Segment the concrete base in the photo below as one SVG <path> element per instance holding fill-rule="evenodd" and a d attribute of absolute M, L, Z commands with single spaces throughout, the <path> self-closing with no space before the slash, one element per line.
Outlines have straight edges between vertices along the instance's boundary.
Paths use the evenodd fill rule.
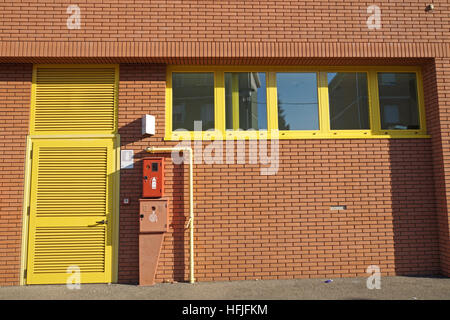
<path fill-rule="evenodd" d="M 139 236 L 139 285 L 142 286 L 154 285 L 155 281 L 155 276 L 164 235 L 164 233 L 140 233 Z"/>

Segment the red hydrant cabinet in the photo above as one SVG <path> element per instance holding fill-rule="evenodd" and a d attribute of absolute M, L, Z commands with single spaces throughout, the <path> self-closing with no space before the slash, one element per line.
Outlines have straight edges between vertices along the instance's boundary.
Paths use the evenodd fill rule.
<path fill-rule="evenodd" d="M 158 199 L 140 199 L 140 211 L 139 215 L 140 223 L 139 246 L 139 286 L 154 285 L 156 271 L 164 236 L 164 233 L 168 231 L 169 200 L 165 198 L 160 198 Z"/>
<path fill-rule="evenodd" d="M 143 158 L 143 187 L 142 198 L 158 198 L 164 196 L 164 158 Z"/>

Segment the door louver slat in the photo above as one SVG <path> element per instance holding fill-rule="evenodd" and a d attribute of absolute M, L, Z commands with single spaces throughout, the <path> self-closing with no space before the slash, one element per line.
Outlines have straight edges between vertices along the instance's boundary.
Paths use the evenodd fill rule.
<path fill-rule="evenodd" d="M 116 131 L 115 124 L 116 119 L 115 110 L 115 89 L 116 72 L 114 67 L 96 68 L 60 68 L 38 67 L 36 72 L 33 133 L 60 134 L 65 132 L 112 133 Z"/>
<path fill-rule="evenodd" d="M 50 148 L 44 147 L 39 149 L 39 160 L 36 214 L 37 217 L 52 217 L 57 216 L 62 217 L 74 215 L 104 215 L 106 210 L 107 162 L 107 148 Z M 90 189 L 92 190 L 87 196 L 85 191 Z M 54 190 L 59 190 L 59 193 L 55 193 Z"/>
<path fill-rule="evenodd" d="M 51 272 L 51 273 L 58 272 L 65 273 L 69 266 L 78 266 L 82 272 L 104 272 L 105 258 L 104 250 L 105 238 L 105 229 L 103 225 L 98 227 L 38 227 L 36 231 L 35 251 L 34 260 L 34 272 L 37 274 Z"/>

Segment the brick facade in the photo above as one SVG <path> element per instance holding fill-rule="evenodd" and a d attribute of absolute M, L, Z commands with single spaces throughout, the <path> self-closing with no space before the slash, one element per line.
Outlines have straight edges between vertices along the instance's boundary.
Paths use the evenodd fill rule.
<path fill-rule="evenodd" d="M 449 136 L 448 132 L 450 128 L 448 115 L 450 103 L 449 95 L 450 85 L 450 71 L 449 67 L 450 59 L 436 59 L 436 65 L 434 66 L 436 89 L 432 90 L 433 96 L 431 105 L 437 106 L 433 120 L 434 128 L 434 134 L 432 139 L 433 145 L 433 153 L 435 176 L 437 204 L 437 216 L 440 238 L 440 256 L 441 270 L 446 276 L 450 276 L 450 234 L 449 205 L 450 195 L 448 169 L 450 159 Z"/>
<path fill-rule="evenodd" d="M 0 285 L 17 285 L 19 278 L 25 147 L 29 113 L 32 63 L 120 63 L 119 104 L 119 128 L 122 149 L 133 149 L 136 157 L 135 169 L 121 171 L 121 199 L 130 197 L 130 205 L 120 204 L 119 283 L 134 283 L 138 281 L 138 226 L 137 211 L 140 192 L 141 158 L 150 155 L 142 151 L 148 146 L 172 146 L 177 143 L 164 141 L 165 75 L 166 64 L 389 65 L 421 65 L 423 71 L 427 126 L 431 139 L 280 140 L 280 169 L 276 176 L 260 176 L 259 165 L 195 164 L 196 276 L 198 281 L 219 280 L 365 276 L 367 265 L 379 265 L 383 275 L 450 274 L 449 166 L 450 162 L 448 110 L 450 106 L 450 2 L 443 0 L 434 1 L 435 10 L 427 13 L 423 1 L 383 1 L 376 3 L 381 9 L 381 30 L 368 30 L 366 23 L 368 2 L 362 1 L 168 1 L 132 2 L 113 0 L 80 4 L 82 19 L 81 30 L 68 30 L 66 25 L 68 1 L 32 1 L 11 1 L 2 3 L 0 13 L 0 106 L 2 166 L 0 174 Z M 188 168 L 184 165 L 173 165 L 168 154 L 164 154 L 167 158 L 166 192 L 172 203 L 169 231 L 165 239 L 157 273 L 157 282 L 188 280 L 189 263 L 188 208 Z M 157 120 L 156 136 L 145 138 L 141 135 L 140 118 L 145 113 L 154 114 Z M 347 205 L 346 211 L 330 211 L 331 205 Z"/>
<path fill-rule="evenodd" d="M 73 3 L 66 0 L 9 0 L 2 4 L 2 23 L 0 29 L 0 41 L 53 42 L 208 42 L 274 43 L 285 42 L 321 43 L 325 41 L 331 43 L 396 43 L 430 43 L 449 42 L 450 31 L 447 27 L 450 15 L 450 4 L 445 0 L 434 0 L 435 11 L 425 13 L 425 2 L 413 0 L 406 3 L 400 0 L 391 1 L 385 0 L 374 2 L 357 0 L 347 1 L 307 1 L 285 0 L 254 1 L 228 0 L 218 2 L 211 0 L 163 0 L 143 2 L 112 0 L 105 0 L 101 2 L 87 1 L 78 4 L 81 11 L 81 29 L 68 30 L 66 26 L 67 19 L 70 15 L 66 13 L 67 7 Z M 373 4 L 381 8 L 381 29 L 373 31 L 367 28 L 366 22 L 369 16 L 366 9 Z"/>
<path fill-rule="evenodd" d="M 22 231 L 22 219 L 26 140 L 28 129 L 28 122 L 30 106 L 31 78 L 32 66 L 23 64 L 0 64 L 0 152 L 1 156 L 0 165 L 0 285 L 17 285 L 19 277 Z"/>

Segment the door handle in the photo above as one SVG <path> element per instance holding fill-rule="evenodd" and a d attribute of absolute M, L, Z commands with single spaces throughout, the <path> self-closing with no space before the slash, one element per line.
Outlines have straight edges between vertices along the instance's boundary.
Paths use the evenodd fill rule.
<path fill-rule="evenodd" d="M 97 221 L 96 224 L 107 224 L 107 220 L 100 220 L 102 221 Z"/>

